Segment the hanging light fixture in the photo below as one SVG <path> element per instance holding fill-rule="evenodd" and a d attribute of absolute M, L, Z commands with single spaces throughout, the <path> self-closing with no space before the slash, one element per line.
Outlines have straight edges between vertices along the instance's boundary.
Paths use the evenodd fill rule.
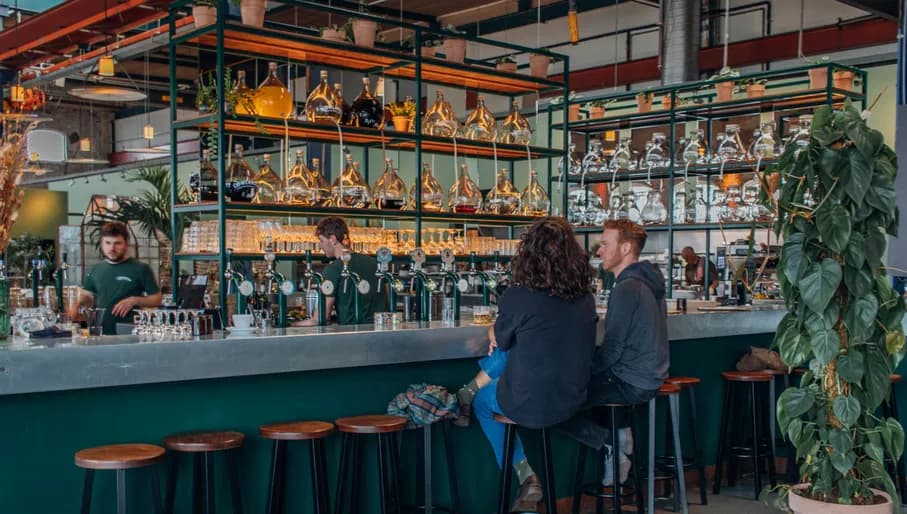
<path fill-rule="evenodd" d="M 150 119 L 150 110 L 149 101 L 150 91 L 149 76 L 150 72 L 149 57 L 148 50 L 145 54 L 144 70 L 145 74 L 145 85 L 146 89 L 145 100 L 146 124 L 143 128 L 143 135 L 144 139 L 148 140 L 150 145 L 150 141 L 154 139 L 154 129 Z"/>
<path fill-rule="evenodd" d="M 67 163 L 76 164 L 109 164 L 109 161 L 102 159 L 97 159 L 92 156 L 93 150 L 93 143 L 92 139 L 94 123 L 93 122 L 93 106 L 92 102 L 89 102 L 89 118 L 88 123 L 89 127 L 88 136 L 85 136 L 79 139 L 79 152 L 85 155 L 66 160 Z M 80 131 L 81 129 L 81 117 L 80 119 Z"/>
<path fill-rule="evenodd" d="M 98 62 L 98 75 L 106 77 L 113 77 L 115 74 L 114 66 L 115 62 L 113 56 L 110 54 L 109 49 L 106 45 L 106 36 L 105 39 L 105 55 L 101 57 Z M 106 24 L 108 17 L 107 1 L 105 0 L 104 3 L 104 19 L 103 23 Z"/>
<path fill-rule="evenodd" d="M 577 9 L 575 0 L 568 0 L 568 21 L 569 39 L 571 44 L 576 45 L 579 41 L 579 33 Z"/>

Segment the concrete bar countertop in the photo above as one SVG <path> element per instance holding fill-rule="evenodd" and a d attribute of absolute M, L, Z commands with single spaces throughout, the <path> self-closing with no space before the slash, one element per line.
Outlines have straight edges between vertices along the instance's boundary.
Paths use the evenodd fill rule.
<path fill-rule="evenodd" d="M 450 326 L 434 323 L 405 323 L 393 329 L 376 329 L 373 325 L 341 326 L 277 329 L 266 332 L 241 335 L 220 332 L 188 341 L 141 341 L 135 336 L 107 336 L 82 339 L 14 340 L 0 347 L 0 395 L 6 395 L 242 376 L 435 361 L 480 357 L 487 351 L 486 327 L 463 322 Z M 702 312 L 691 306 L 685 315 L 670 315 L 667 323 L 671 342 L 693 341 L 719 337 L 772 333 L 785 312 L 781 309 L 717 312 Z M 598 328 L 603 332 L 603 319 Z"/>

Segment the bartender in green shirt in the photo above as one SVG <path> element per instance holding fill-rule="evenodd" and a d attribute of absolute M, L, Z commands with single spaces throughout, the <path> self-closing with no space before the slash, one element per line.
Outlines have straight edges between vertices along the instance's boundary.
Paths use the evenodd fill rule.
<path fill-rule="evenodd" d="M 372 256 L 349 252 L 350 248 L 349 230 L 344 220 L 338 217 L 328 217 L 321 220 L 317 226 L 316 231 L 322 251 L 332 262 L 325 267 L 322 274 L 325 280 L 333 283 L 333 291 L 325 297 L 325 307 L 328 314 L 336 308 L 338 324 L 347 325 L 356 323 L 355 306 L 355 295 L 358 294 L 359 319 L 361 323 L 372 323 L 375 313 L 385 310 L 385 295 L 379 290 L 376 273 L 378 261 Z M 345 251 L 350 253 L 349 271 L 369 283 L 369 293 L 359 294 L 354 280 L 349 278 L 345 288 L 342 276 L 343 263 L 340 258 Z M 314 311 L 308 319 L 294 323 L 293 326 L 311 326 L 317 324 L 318 313 Z"/>

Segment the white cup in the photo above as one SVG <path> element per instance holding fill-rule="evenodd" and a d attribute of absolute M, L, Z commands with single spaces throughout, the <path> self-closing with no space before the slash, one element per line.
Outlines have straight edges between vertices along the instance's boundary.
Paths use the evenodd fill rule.
<path fill-rule="evenodd" d="M 232 317 L 233 323 L 233 327 L 241 329 L 250 328 L 252 324 L 253 320 L 253 315 L 249 314 L 234 314 Z"/>

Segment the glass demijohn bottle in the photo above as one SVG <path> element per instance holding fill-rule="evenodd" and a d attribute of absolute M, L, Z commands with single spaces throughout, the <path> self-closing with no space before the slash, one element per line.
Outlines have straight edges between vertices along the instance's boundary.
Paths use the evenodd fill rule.
<path fill-rule="evenodd" d="M 358 164 L 352 161 L 352 154 L 346 154 L 346 164 L 340 175 L 334 182 L 332 187 L 333 205 L 338 207 L 365 208 L 369 206 L 370 202 L 370 193 L 368 185 L 364 180 L 358 170 Z"/>
<path fill-rule="evenodd" d="M 313 196 L 315 206 L 329 206 L 332 201 L 331 187 L 320 168 L 320 159 L 313 157 L 311 167 L 309 171 L 309 180 L 307 184 Z"/>
<path fill-rule="evenodd" d="M 450 103 L 444 99 L 443 93 L 440 89 L 436 91 L 436 100 L 429 110 L 425 114 L 422 127 L 423 133 L 434 136 L 443 137 L 454 137 L 459 127 L 459 123 Z"/>
<path fill-rule="evenodd" d="M 512 108 L 510 114 L 502 121 L 500 143 L 523 145 L 528 145 L 531 140 L 532 132 L 531 127 L 528 121 L 519 111 L 519 104 L 517 100 L 512 101 Z"/>
<path fill-rule="evenodd" d="M 281 194 L 284 188 L 282 180 L 270 165 L 271 156 L 265 153 L 262 158 L 263 162 L 253 180 L 257 187 L 257 192 L 253 203 L 275 203 L 282 201 Z"/>
<path fill-rule="evenodd" d="M 255 93 L 246 85 L 246 72 L 243 70 L 237 70 L 236 81 L 233 89 L 235 104 L 233 107 L 235 114 L 249 116 L 254 114 L 249 110 L 250 106 L 254 111 L 253 99 Z"/>
<path fill-rule="evenodd" d="M 190 181 L 190 190 L 195 196 L 195 201 L 215 201 L 218 199 L 217 176 L 217 170 L 210 161 L 210 150 L 205 148 L 202 152 L 202 160 L 200 161 L 199 172 L 191 176 Z"/>
<path fill-rule="evenodd" d="M 352 104 L 351 119 L 352 125 L 358 127 L 379 128 L 383 122 L 384 111 L 380 101 L 371 94 L 370 89 L 370 81 L 368 77 L 362 77 L 363 88 Z"/>
<path fill-rule="evenodd" d="M 301 149 L 297 149 L 295 162 L 286 180 L 284 201 L 292 204 L 306 206 L 312 206 L 314 203 L 313 193 L 308 186 L 310 171 L 305 163 L 304 151 Z"/>
<path fill-rule="evenodd" d="M 477 105 L 475 109 L 467 118 L 464 124 L 465 137 L 471 140 L 491 142 L 496 140 L 497 134 L 497 129 L 496 120 L 493 114 L 489 111 L 485 105 L 484 97 L 480 95 L 477 100 Z"/>
<path fill-rule="evenodd" d="M 353 116 L 352 108 L 346 101 L 343 95 L 342 83 L 335 83 L 334 88 L 338 102 L 337 106 L 342 112 L 340 122 L 343 125 L 351 125 Z"/>
<path fill-rule="evenodd" d="M 257 188 L 253 180 L 254 174 L 249 166 L 243 158 L 243 147 L 240 143 L 234 146 L 235 152 L 227 171 L 227 175 L 228 185 L 227 189 L 228 195 L 232 201 L 245 202 L 250 202 L 255 198 L 256 194 Z"/>
<path fill-rule="evenodd" d="M 481 208 L 482 200 L 481 192 L 470 176 L 466 163 L 460 165 L 460 172 L 456 181 L 449 190 L 448 195 L 448 204 L 451 212 L 460 213 L 475 213 Z"/>
<path fill-rule="evenodd" d="M 384 172 L 375 185 L 372 191 L 376 207 L 380 209 L 394 209 L 398 210 L 403 208 L 406 202 L 407 190 L 404 182 L 398 175 L 391 159 L 386 159 Z"/>
<path fill-rule="evenodd" d="M 539 182 L 536 170 L 532 169 L 530 173 L 530 179 L 529 183 L 522 193 L 521 198 L 523 213 L 528 216 L 547 216 L 550 205 L 550 200 L 548 194 Z"/>
<path fill-rule="evenodd" d="M 259 86 L 255 92 L 253 102 L 256 113 L 260 116 L 265 117 L 283 119 L 287 119 L 293 115 L 294 108 L 292 94 L 277 76 L 277 62 L 270 62 L 268 76 Z"/>
<path fill-rule="evenodd" d="M 511 215 L 519 213 L 521 206 L 521 200 L 519 191 L 513 185 L 509 178 L 507 169 L 502 168 L 497 176 L 497 181 L 495 187 L 486 195 L 485 202 L 485 212 L 493 214 L 504 215 Z"/>
<path fill-rule="evenodd" d="M 444 192 L 439 182 L 433 173 L 430 163 L 423 163 L 421 181 L 421 210 L 431 212 L 439 212 L 443 210 Z M 412 209 L 417 209 L 416 194 L 417 187 L 415 183 L 410 189 L 410 204 Z"/>
<path fill-rule="evenodd" d="M 320 83 L 309 95 L 306 101 L 305 108 L 306 121 L 316 123 L 337 124 L 341 120 L 342 114 L 342 100 L 328 83 L 328 73 L 325 69 L 320 72 Z"/>

